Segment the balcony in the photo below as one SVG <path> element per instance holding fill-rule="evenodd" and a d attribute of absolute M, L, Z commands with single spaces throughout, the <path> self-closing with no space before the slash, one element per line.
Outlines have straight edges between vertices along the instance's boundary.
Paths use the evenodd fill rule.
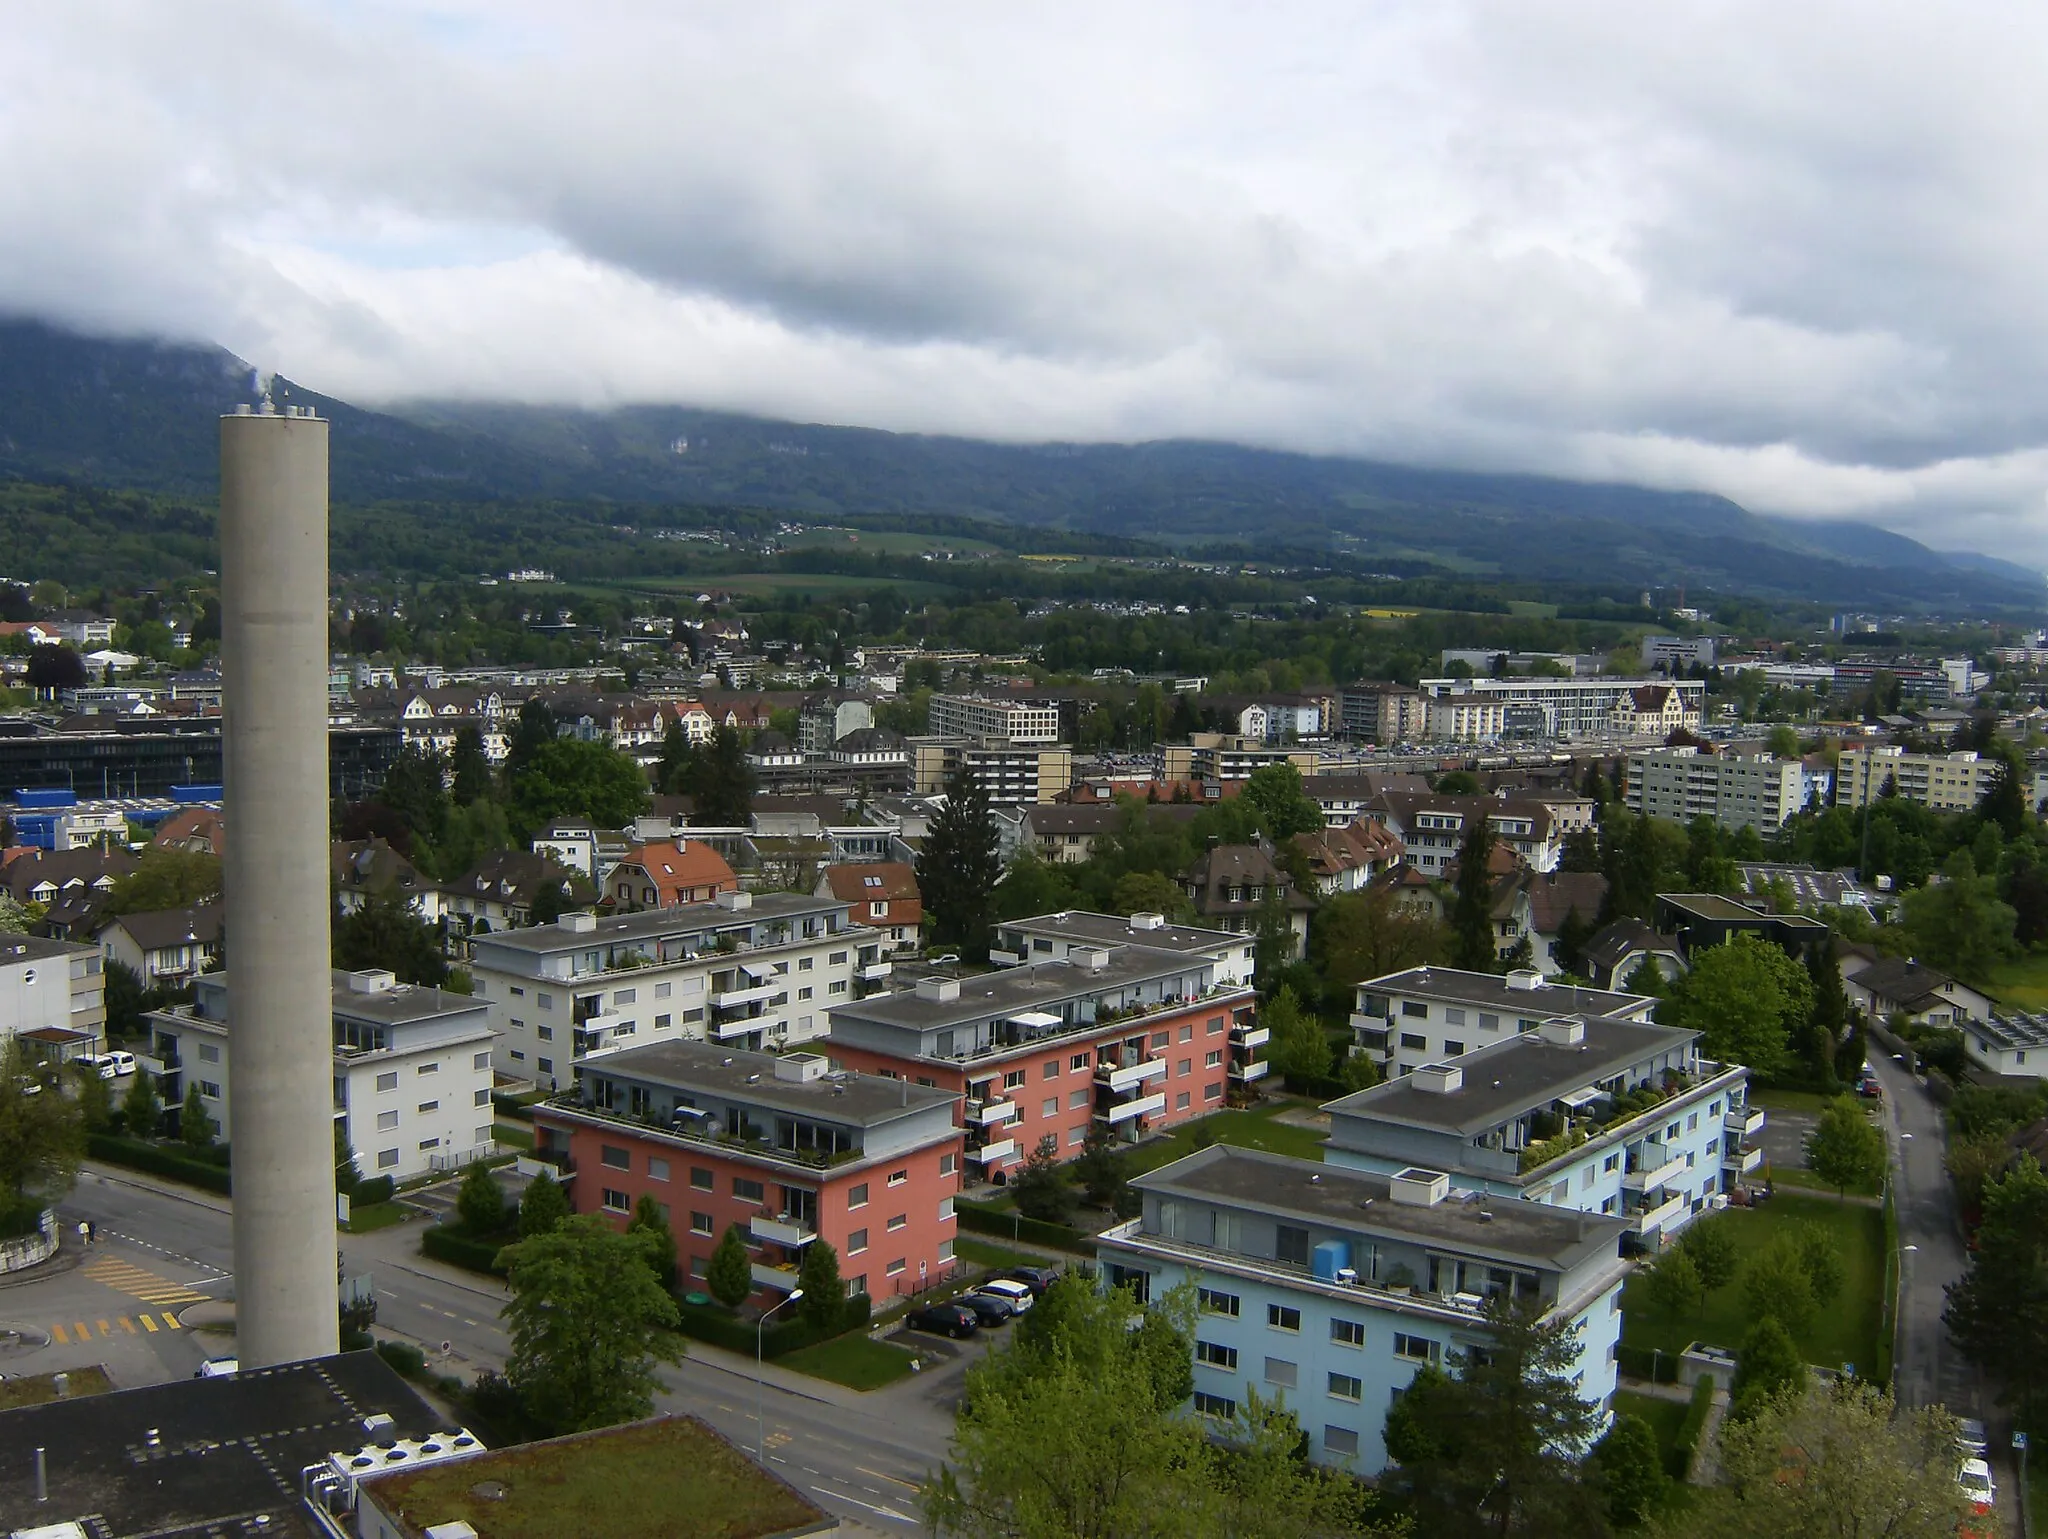
<path fill-rule="evenodd" d="M 1762 1164 L 1763 1152 L 1757 1145 L 1724 1148 L 1723 1161 L 1724 1168 L 1745 1174 L 1755 1171 Z"/>
<path fill-rule="evenodd" d="M 883 980 L 892 976 L 894 963 L 884 960 L 862 964 L 857 971 L 857 975 L 861 980 L 870 982 Z"/>
<path fill-rule="evenodd" d="M 1767 1114 L 1761 1109 L 1744 1108 L 1728 1110 L 1723 1119 L 1724 1130 L 1744 1140 L 1754 1137 L 1765 1124 Z"/>
<path fill-rule="evenodd" d="M 988 953 L 989 961 L 996 966 L 1019 966 L 1027 959 L 1022 951 L 1013 951 L 991 948 Z"/>
<path fill-rule="evenodd" d="M 965 1152 L 968 1160 L 987 1166 L 1002 1162 L 1015 1154 L 1017 1142 L 1012 1138 L 1006 1138 L 976 1147 L 968 1147 Z"/>
<path fill-rule="evenodd" d="M 750 1221 L 749 1227 L 752 1237 L 757 1241 L 765 1241 L 792 1248 L 799 1248 L 809 1244 L 817 1238 L 813 1222 L 794 1215 L 788 1215 L 772 1218 L 756 1214 Z"/>
<path fill-rule="evenodd" d="M 1118 1104 L 1109 1109 L 1106 1114 L 1102 1114 L 1111 1125 L 1154 1114 L 1165 1109 L 1167 1098 L 1163 1091 L 1151 1095 Z"/>
<path fill-rule="evenodd" d="M 756 983 L 741 987 L 712 992 L 711 1003 L 716 1009 L 732 1009 L 766 1001 L 774 997 L 782 986 L 782 979 L 774 978 L 766 982 Z"/>
<path fill-rule="evenodd" d="M 1147 1080 L 1165 1075 L 1168 1066 L 1165 1059 L 1149 1059 L 1127 1067 L 1111 1068 L 1098 1067 L 1095 1083 L 1099 1086 L 1105 1086 L 1115 1094 L 1123 1094 L 1142 1086 Z"/>
<path fill-rule="evenodd" d="M 1675 1221 L 1684 1215 L 1688 1206 L 1687 1201 L 1683 1196 L 1675 1195 L 1654 1206 L 1642 1209 L 1627 1216 L 1633 1220 L 1636 1232 L 1646 1237 L 1659 1231 L 1666 1225 Z"/>
<path fill-rule="evenodd" d="M 794 1265 L 785 1268 L 754 1261 L 749 1269 L 755 1286 L 786 1294 L 795 1290 L 799 1281 L 799 1272 Z"/>
<path fill-rule="evenodd" d="M 1270 1030 L 1262 1024 L 1248 1027 L 1233 1026 L 1230 1033 L 1232 1045 L 1249 1049 L 1267 1044 L 1270 1040 Z"/>
<path fill-rule="evenodd" d="M 1625 1190 L 1639 1192 L 1651 1191 L 1669 1184 L 1679 1179 L 1688 1167 L 1681 1156 L 1666 1161 L 1658 1154 L 1652 1153 L 1639 1161 L 1633 1161 L 1624 1175 L 1623 1186 Z"/>
<path fill-rule="evenodd" d="M 1233 1063 L 1228 1070 L 1229 1077 L 1240 1082 L 1250 1082 L 1263 1078 L 1269 1073 L 1270 1065 L 1265 1059 L 1251 1062 Z"/>
<path fill-rule="evenodd" d="M 765 1031 L 779 1023 L 775 1017 L 766 1015 L 756 1015 L 712 1022 L 710 1029 L 713 1038 L 721 1042 Z"/>
<path fill-rule="evenodd" d="M 1016 1102 L 998 1099 L 986 1101 L 970 1100 L 966 1104 L 966 1118 L 969 1123 L 977 1126 L 986 1127 L 1014 1122 L 1019 1115 Z"/>

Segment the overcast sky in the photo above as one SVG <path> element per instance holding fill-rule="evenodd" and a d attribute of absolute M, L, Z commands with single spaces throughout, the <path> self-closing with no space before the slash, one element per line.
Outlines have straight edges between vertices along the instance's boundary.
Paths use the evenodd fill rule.
<path fill-rule="evenodd" d="M 103 329 L 213 341 L 319 389 L 368 404 L 437 395 L 593 404 L 664 400 L 820 421 L 1026 439 L 1197 436 L 1442 465 L 1519 469 L 1718 491 L 1760 511 L 1871 518 L 1925 540 L 2048 564 L 2048 68 L 2048 7 L 1792 4 L 1352 4 L 700 5 L 683 0 L 448 0 L 445 4 L 0 2 L 0 307 Z"/>

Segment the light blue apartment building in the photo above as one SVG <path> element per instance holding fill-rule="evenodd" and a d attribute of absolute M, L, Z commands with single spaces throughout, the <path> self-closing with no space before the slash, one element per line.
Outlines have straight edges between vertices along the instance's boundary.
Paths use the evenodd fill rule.
<path fill-rule="evenodd" d="M 1607 1215 L 1625 1221 L 1634 1236 L 1631 1249 L 1656 1249 L 1762 1162 L 1755 1140 L 1765 1113 L 1748 1105 L 1748 1068 L 1700 1057 L 1697 1032 L 1619 1016 L 1571 1015 L 1545 1018 L 1526 1030 L 1332 1102 L 1325 1159 L 1330 1165 L 1389 1175 L 1415 1165 L 1445 1172 L 1453 1189 Z"/>
<path fill-rule="evenodd" d="M 1108 1284 L 1134 1286 L 1146 1300 L 1187 1282 L 1199 1290 L 1193 1413 L 1221 1419 L 1233 1414 L 1252 1388 L 1297 1413 L 1316 1461 L 1371 1476 L 1387 1464 L 1383 1434 L 1386 1412 L 1424 1364 L 1448 1365 L 1457 1354 L 1487 1343 L 1484 1307 L 1497 1294 L 1541 1301 L 1547 1313 L 1578 1325 L 1580 1394 L 1609 1408 L 1615 1388 L 1621 1290 L 1630 1266 L 1620 1253 L 1627 1221 L 1586 1212 L 1454 1191 L 1441 1171 L 1417 1169 L 1382 1175 L 1218 1144 L 1137 1178 L 1143 1213 L 1099 1236 L 1099 1257 Z"/>

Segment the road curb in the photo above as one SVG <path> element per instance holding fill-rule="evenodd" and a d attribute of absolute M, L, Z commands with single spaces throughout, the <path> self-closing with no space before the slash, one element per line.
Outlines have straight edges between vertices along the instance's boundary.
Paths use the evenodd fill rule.
<path fill-rule="evenodd" d="M 95 1165 L 81 1165 L 80 1174 L 90 1174 L 100 1181 L 144 1191 L 230 1216 L 233 1211 L 231 1202 L 205 1196 L 172 1183 L 155 1181 L 133 1172 L 117 1172 Z"/>

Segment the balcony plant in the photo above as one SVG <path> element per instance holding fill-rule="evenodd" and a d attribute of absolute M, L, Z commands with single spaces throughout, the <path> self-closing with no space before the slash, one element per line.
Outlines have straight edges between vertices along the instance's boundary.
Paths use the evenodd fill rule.
<path fill-rule="evenodd" d="M 1412 1269 L 1404 1263 L 1397 1263 L 1387 1271 L 1384 1281 L 1389 1291 L 1404 1295 L 1411 1293 L 1415 1282 L 1415 1275 Z"/>

